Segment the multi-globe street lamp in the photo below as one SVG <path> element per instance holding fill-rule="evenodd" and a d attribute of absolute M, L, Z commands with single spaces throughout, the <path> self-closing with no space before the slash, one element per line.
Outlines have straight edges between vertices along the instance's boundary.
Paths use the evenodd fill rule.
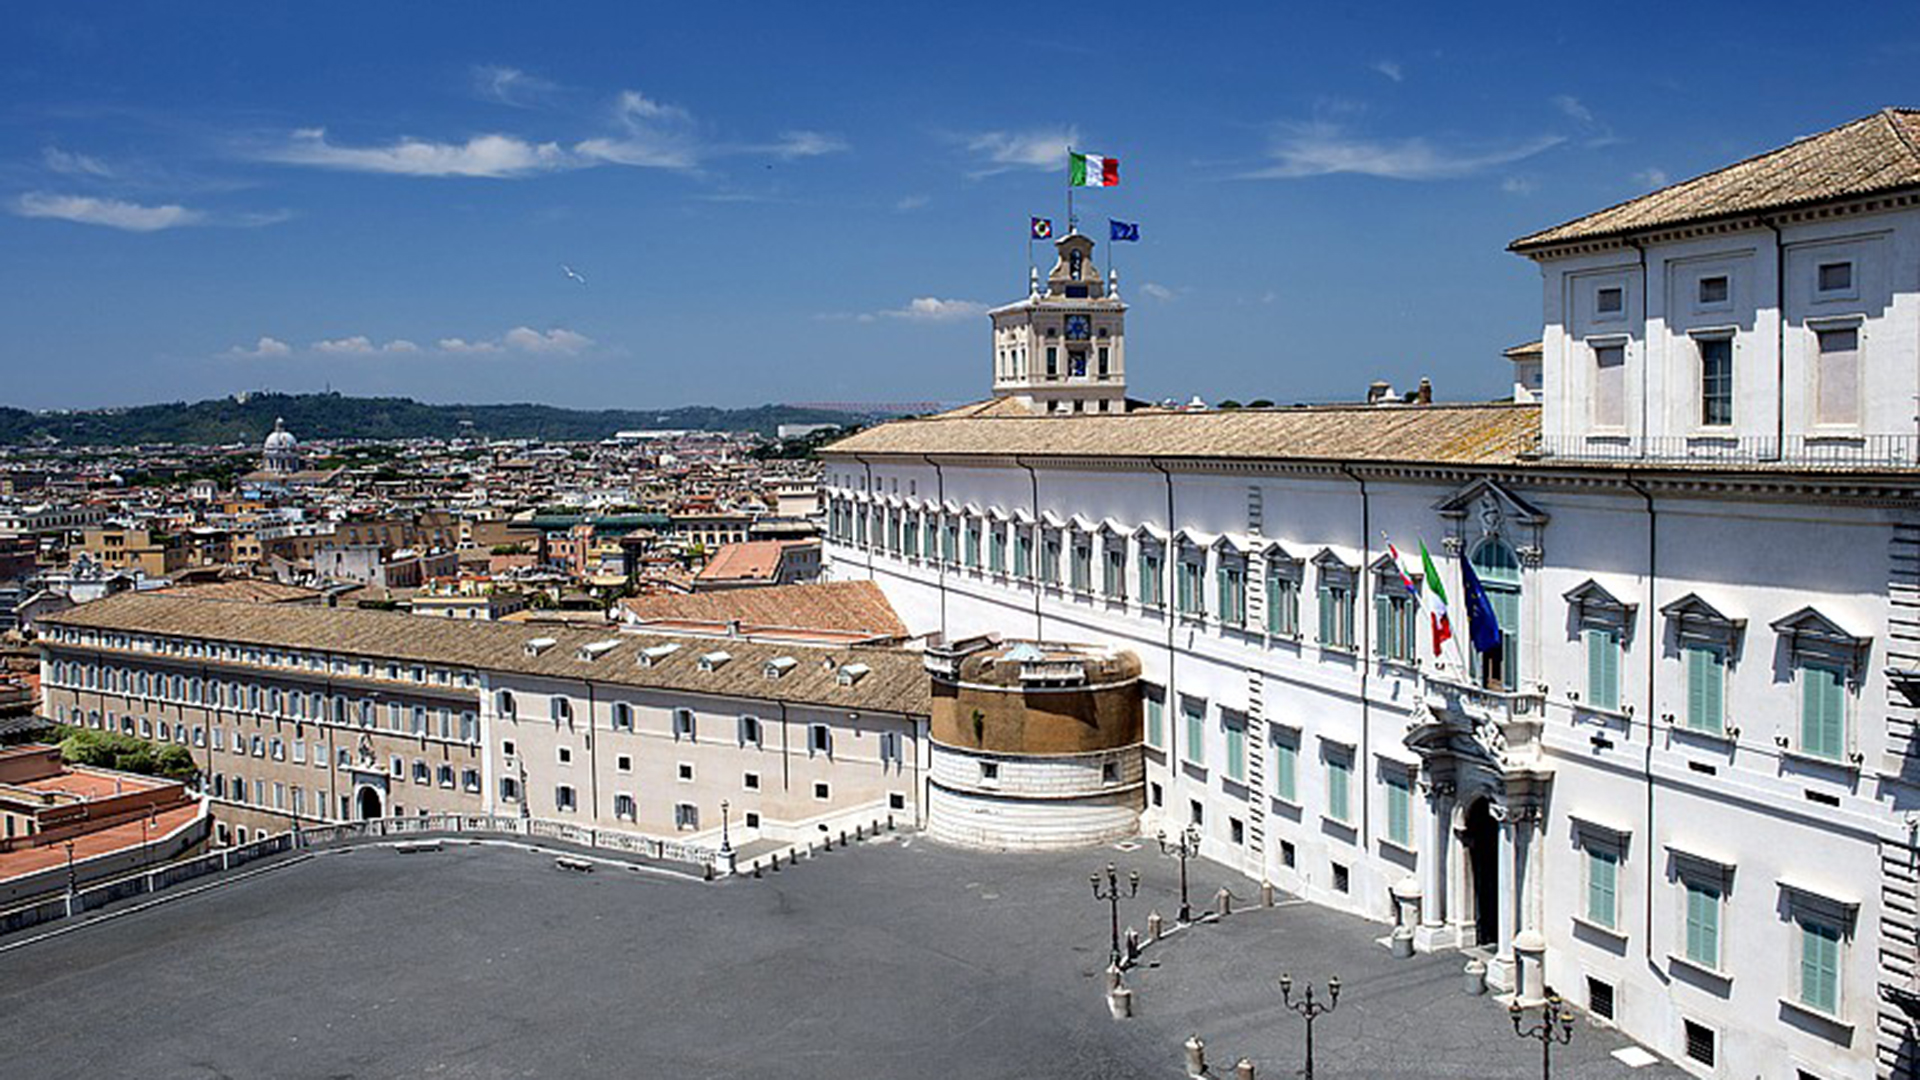
<path fill-rule="evenodd" d="M 1574 1017 L 1557 994 L 1550 994 L 1540 1008 L 1540 1021 L 1529 1026 L 1524 1023 L 1527 1013 L 1517 999 L 1509 1005 L 1509 1013 L 1517 1037 L 1538 1040 L 1541 1045 L 1542 1080 L 1551 1080 L 1551 1051 L 1554 1044 L 1566 1045 L 1570 1043 L 1573 1030 Z"/>
<path fill-rule="evenodd" d="M 1313 1030 L 1314 1022 L 1320 1016 L 1336 1009 L 1341 985 L 1337 976 L 1328 979 L 1326 1002 L 1316 1001 L 1312 985 L 1307 986 L 1302 1000 L 1296 1002 L 1291 996 L 1293 981 L 1290 974 L 1281 974 L 1279 981 L 1285 1006 L 1304 1018 L 1306 1023 L 1305 1066 L 1301 1075 L 1307 1080 L 1312 1080 L 1314 1073 Z"/>
<path fill-rule="evenodd" d="M 1162 854 L 1177 857 L 1180 867 L 1180 905 L 1178 919 L 1181 924 L 1191 923 L 1192 919 L 1189 897 L 1187 862 L 1200 853 L 1201 836 L 1197 826 L 1189 825 L 1179 833 L 1178 842 L 1170 844 L 1164 831 L 1160 832 L 1157 837 Z"/>
<path fill-rule="evenodd" d="M 1139 874 L 1137 870 L 1129 870 L 1126 878 L 1127 890 L 1123 893 L 1120 886 L 1121 882 L 1114 864 L 1108 863 L 1104 870 L 1105 882 L 1103 891 L 1102 874 L 1097 872 L 1089 876 L 1095 900 L 1109 903 L 1111 922 L 1111 938 L 1110 961 L 1113 965 L 1120 965 L 1122 958 L 1121 942 L 1118 915 L 1118 906 L 1120 899 L 1137 895 L 1139 884 Z"/>

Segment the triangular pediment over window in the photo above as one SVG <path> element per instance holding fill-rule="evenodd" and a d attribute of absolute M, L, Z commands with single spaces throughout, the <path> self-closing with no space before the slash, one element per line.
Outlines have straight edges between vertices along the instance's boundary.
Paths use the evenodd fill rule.
<path fill-rule="evenodd" d="M 1545 526 L 1550 516 L 1538 507 L 1510 492 L 1490 479 L 1482 478 L 1472 482 L 1434 506 L 1435 511 L 1444 517 L 1459 518 L 1470 514 L 1485 515 L 1490 505 L 1498 516 L 1533 527 Z"/>
<path fill-rule="evenodd" d="M 1328 547 L 1320 550 L 1311 561 L 1317 569 L 1352 572 L 1355 568 L 1352 564 L 1348 564 L 1332 549 Z"/>
<path fill-rule="evenodd" d="M 1630 618 L 1637 607 L 1634 603 L 1622 601 L 1595 580 L 1589 579 L 1563 595 L 1563 599 L 1572 607 L 1578 617 Z"/>
<path fill-rule="evenodd" d="M 1853 635 L 1831 619 L 1809 605 L 1772 623 L 1770 627 L 1788 641 L 1788 646 L 1796 652 L 1819 651 L 1842 654 L 1857 659 L 1864 656 L 1871 644 L 1871 638 Z"/>
<path fill-rule="evenodd" d="M 1745 618 L 1734 618 L 1726 615 L 1695 593 L 1688 594 L 1661 607 L 1660 613 L 1673 624 L 1682 636 L 1724 639 L 1742 633 L 1746 624 Z"/>

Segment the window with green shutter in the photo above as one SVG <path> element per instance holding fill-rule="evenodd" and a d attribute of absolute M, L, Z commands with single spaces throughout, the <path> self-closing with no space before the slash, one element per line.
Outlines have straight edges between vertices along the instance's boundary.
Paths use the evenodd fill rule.
<path fill-rule="evenodd" d="M 1845 674 L 1837 667 L 1821 664 L 1803 662 L 1800 667 L 1801 695 L 1801 727 L 1800 750 L 1807 755 L 1837 761 L 1845 756 Z"/>
<path fill-rule="evenodd" d="M 1221 623 L 1238 626 L 1245 624 L 1245 572 L 1243 567 L 1237 564 L 1223 564 L 1218 568 L 1216 586 Z"/>
<path fill-rule="evenodd" d="M 1685 646 L 1683 650 L 1687 675 L 1686 726 L 1691 730 L 1718 735 L 1724 732 L 1724 706 L 1725 652 L 1721 646 L 1707 644 Z"/>
<path fill-rule="evenodd" d="M 1718 971 L 1720 964 L 1719 923 L 1721 900 L 1721 889 L 1715 884 L 1690 878 L 1684 880 L 1685 896 L 1685 936 L 1684 955 L 1690 962 Z"/>
<path fill-rule="evenodd" d="M 1619 709 L 1619 696 L 1620 636 L 1618 630 L 1610 627 L 1590 627 L 1584 631 L 1587 648 L 1587 704 L 1593 708 L 1613 711 Z"/>
<path fill-rule="evenodd" d="M 996 574 L 1006 573 L 1006 534 L 1004 529 L 994 528 L 990 534 L 989 547 L 989 566 L 991 571 Z"/>
<path fill-rule="evenodd" d="M 1186 727 L 1184 752 L 1187 761 L 1196 764 L 1204 764 L 1204 733 L 1206 706 L 1203 701 L 1192 699 L 1183 699 L 1182 708 Z"/>
<path fill-rule="evenodd" d="M 1344 822 L 1350 821 L 1350 784 L 1351 762 L 1344 756 L 1330 756 L 1327 761 L 1327 815 L 1335 821 Z"/>
<path fill-rule="evenodd" d="M 1839 1002 L 1839 972 L 1842 931 L 1838 926 L 1803 914 L 1799 919 L 1800 935 L 1800 953 L 1799 1002 L 1809 1008 L 1828 1014 L 1837 1014 Z"/>
<path fill-rule="evenodd" d="M 1386 776 L 1387 812 L 1387 840 L 1403 848 L 1411 848 L 1411 801 L 1410 780 L 1406 775 L 1396 773 Z"/>
<path fill-rule="evenodd" d="M 1140 601 L 1144 606 L 1159 607 L 1163 604 L 1163 581 L 1161 571 L 1161 561 L 1159 553 L 1142 549 L 1139 555 L 1139 578 L 1138 589 Z"/>
<path fill-rule="evenodd" d="M 1177 605 L 1180 613 L 1191 615 L 1205 615 L 1203 583 L 1203 565 L 1197 558 L 1184 558 L 1180 560 L 1177 584 Z"/>
<path fill-rule="evenodd" d="M 1293 636 L 1298 634 L 1299 604 L 1299 587 L 1296 575 L 1283 573 L 1270 563 L 1266 578 L 1266 613 L 1268 633 L 1277 636 Z"/>
<path fill-rule="evenodd" d="M 1275 794 L 1280 800 L 1298 804 L 1297 778 L 1298 746 L 1292 735 L 1276 738 L 1273 745 L 1274 753 Z"/>
<path fill-rule="evenodd" d="M 1618 853 L 1604 846 L 1591 845 L 1586 848 L 1587 876 L 1586 919 L 1593 924 L 1610 929 L 1616 926 L 1617 912 L 1617 885 Z"/>
<path fill-rule="evenodd" d="M 1232 717 L 1223 717 L 1227 755 L 1227 778 L 1237 783 L 1244 783 L 1246 778 L 1246 728 L 1244 720 Z"/>
<path fill-rule="evenodd" d="M 1016 533 L 1014 549 L 1014 576 L 1023 579 L 1030 578 L 1032 574 L 1032 540 L 1030 534 L 1024 530 Z"/>
<path fill-rule="evenodd" d="M 1144 705 L 1147 741 L 1149 745 L 1158 748 L 1165 748 L 1165 739 L 1164 702 L 1158 692 L 1150 691 L 1144 695 Z"/>

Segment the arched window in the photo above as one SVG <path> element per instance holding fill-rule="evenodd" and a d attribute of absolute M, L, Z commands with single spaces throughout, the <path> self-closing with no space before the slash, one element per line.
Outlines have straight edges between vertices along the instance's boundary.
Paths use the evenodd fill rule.
<path fill-rule="evenodd" d="M 1483 584 L 1500 626 L 1502 637 L 1500 648 L 1480 656 L 1482 684 L 1492 689 L 1511 690 L 1519 686 L 1519 659 L 1521 575 L 1519 560 L 1512 548 L 1497 538 L 1485 540 L 1471 555 L 1473 566 Z"/>

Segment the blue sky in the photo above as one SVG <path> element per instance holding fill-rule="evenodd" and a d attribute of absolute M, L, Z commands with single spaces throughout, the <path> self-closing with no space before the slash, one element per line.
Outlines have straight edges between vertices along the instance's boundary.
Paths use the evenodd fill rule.
<path fill-rule="evenodd" d="M 1404 385 L 1430 374 L 1444 399 L 1494 396 L 1506 386 L 1499 349 L 1539 333 L 1538 274 L 1503 246 L 1520 235 L 1891 105 L 1919 105 L 1920 9 L 1903 4 L 1787 8 L 1753 4 L 1411 5 L 1175 5 L 529 4 L 61 4 L 9 3 L 0 26 L 0 402 L 35 408 L 95 407 L 273 389 L 405 394 L 432 401 L 538 401 L 583 406 L 978 399 L 991 373 L 984 307 L 1024 294 L 1027 216 L 1064 217 L 1064 142 L 1121 158 L 1123 186 L 1081 196 L 1081 218 L 1103 240 L 1107 215 L 1142 223 L 1142 242 L 1119 252 L 1135 395 L 1351 400 L 1376 376 Z"/>

